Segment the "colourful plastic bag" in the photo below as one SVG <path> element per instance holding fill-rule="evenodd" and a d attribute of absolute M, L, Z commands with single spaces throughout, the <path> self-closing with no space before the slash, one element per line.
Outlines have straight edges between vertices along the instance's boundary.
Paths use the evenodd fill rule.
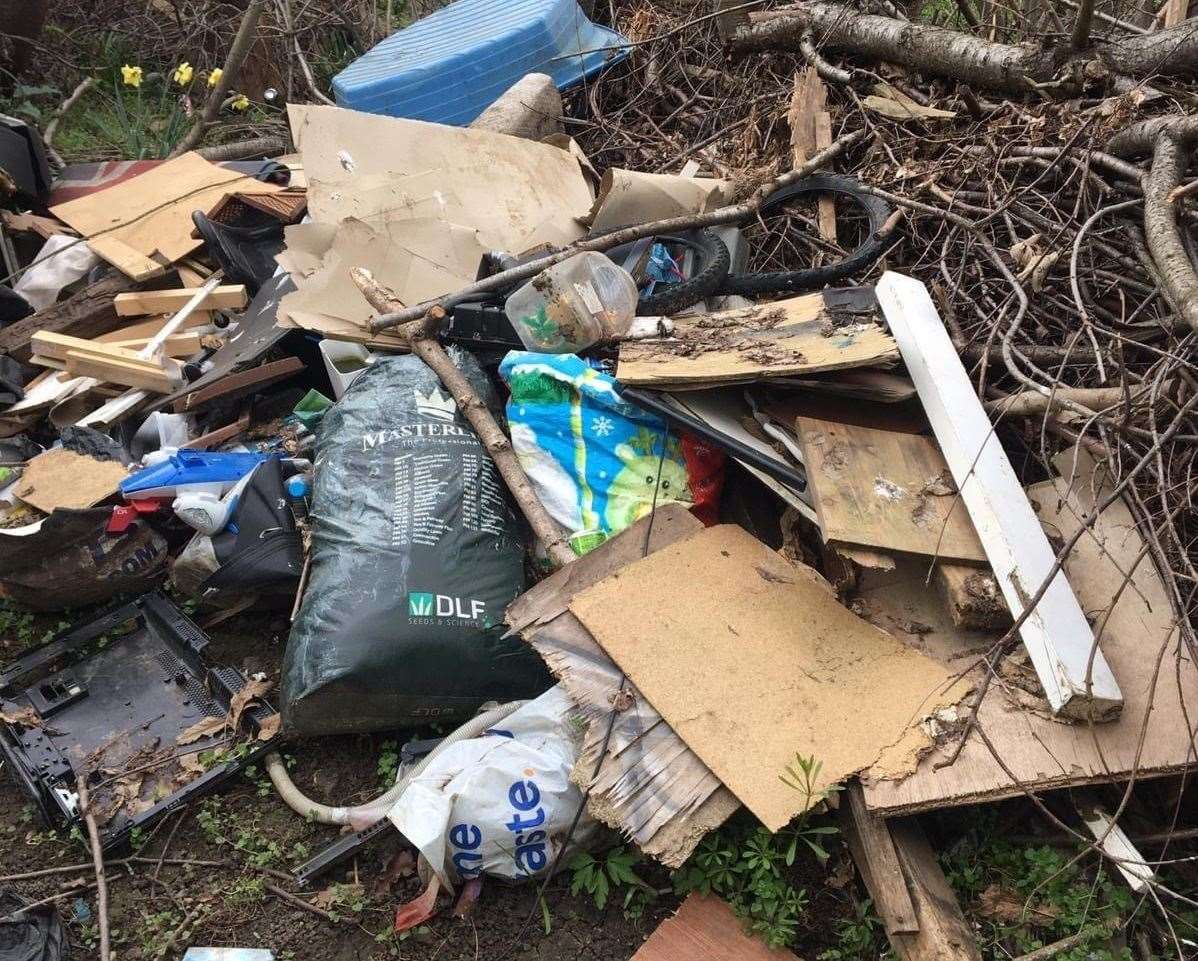
<path fill-rule="evenodd" d="M 570 543 L 582 554 L 649 513 L 654 504 L 677 502 L 713 510 L 722 480 L 722 454 L 668 429 L 660 418 L 619 398 L 614 378 L 593 368 L 575 355 L 512 351 L 504 358 L 499 371 L 511 390 L 507 411 L 513 447 L 548 512 L 574 535 Z"/>

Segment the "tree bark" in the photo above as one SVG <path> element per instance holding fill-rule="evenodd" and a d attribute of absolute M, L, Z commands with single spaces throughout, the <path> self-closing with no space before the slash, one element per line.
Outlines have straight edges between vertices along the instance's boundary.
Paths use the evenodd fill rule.
<path fill-rule="evenodd" d="M 1031 45 L 1010 45 L 988 41 L 960 31 L 863 13 L 840 4 L 813 0 L 788 8 L 750 14 L 748 28 L 742 28 L 730 42 L 733 52 L 746 52 L 773 49 L 799 50 L 804 29 L 812 29 L 822 48 L 837 50 L 876 60 L 887 61 L 982 88 L 1013 93 L 1027 92 L 1031 85 L 1050 82 L 1070 63 L 1081 69 L 1095 62 L 1119 76 L 1137 78 L 1153 75 L 1188 75 L 1198 68 L 1198 28 L 1193 20 L 1154 33 L 1098 42 L 1081 58 L 1066 45 L 1049 50 Z"/>
<path fill-rule="evenodd" d="M 81 289 L 65 300 L 54 304 L 11 324 L 0 332 L 0 352 L 6 353 L 25 364 L 32 354 L 30 343 L 33 334 L 39 331 L 58 333 L 90 339 L 109 332 L 127 324 L 129 319 L 117 316 L 113 301 L 116 294 L 134 289 L 134 282 L 117 270 L 107 276 Z"/>

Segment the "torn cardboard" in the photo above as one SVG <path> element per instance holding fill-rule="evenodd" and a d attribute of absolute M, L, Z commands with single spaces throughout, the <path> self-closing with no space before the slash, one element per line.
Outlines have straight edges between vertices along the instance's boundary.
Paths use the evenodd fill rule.
<path fill-rule="evenodd" d="M 930 742 L 918 722 L 962 698 L 968 690 L 945 668 L 840 606 L 827 583 L 811 568 L 792 564 L 735 525 L 710 528 L 628 566 L 573 598 L 569 608 L 683 741 L 770 830 L 779 830 L 812 801 L 784 783 L 781 776 L 798 754 L 821 761 L 817 790 L 870 766 L 896 777 L 911 769 Z"/>
<path fill-rule="evenodd" d="M 14 490 L 15 497 L 48 514 L 58 508 L 82 509 L 91 507 L 116 493 L 120 481 L 128 475 L 128 468 L 116 461 L 103 461 L 63 448 L 56 448 L 38 455 L 28 462 Z"/>
<path fill-rule="evenodd" d="M 598 195 L 586 219 L 592 235 L 598 235 L 628 225 L 646 223 L 691 214 L 703 213 L 722 206 L 728 201 L 729 187 L 727 181 L 647 173 L 610 167 L 602 176 Z"/>
<path fill-rule="evenodd" d="M 593 196 L 577 159 L 557 147 L 485 131 L 372 115 L 335 107 L 292 104 L 287 108 L 294 142 L 302 155 L 309 186 L 309 213 L 315 221 L 333 223 L 350 216 L 365 220 L 440 219 L 478 231 L 479 241 L 487 248 L 521 251 L 540 242 L 537 235 L 542 226 L 575 239 L 583 234 L 577 220 L 589 211 Z"/>

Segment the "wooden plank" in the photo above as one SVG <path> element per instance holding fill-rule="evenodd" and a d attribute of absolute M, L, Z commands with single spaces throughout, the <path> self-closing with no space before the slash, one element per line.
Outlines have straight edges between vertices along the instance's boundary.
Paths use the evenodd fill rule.
<path fill-rule="evenodd" d="M 792 168 L 799 168 L 820 149 L 817 142 L 816 117 L 826 109 L 827 90 L 814 67 L 808 66 L 801 72 L 796 72 L 787 117 L 790 133 L 791 160 Z"/>
<path fill-rule="evenodd" d="M 65 361 L 59 359 L 34 353 L 29 359 L 31 364 L 51 369 L 51 370 L 66 371 L 66 366 Z"/>
<path fill-rule="evenodd" d="M 918 932 L 891 934 L 890 940 L 900 961 L 981 961 L 981 955 L 971 926 L 964 916 L 953 892 L 939 865 L 935 853 L 922 829 L 914 818 L 886 822 L 916 912 Z"/>
<path fill-rule="evenodd" d="M 165 315 L 131 323 L 90 339 L 103 343 L 110 343 L 118 341 L 139 338 L 151 338 L 161 330 L 170 315 Z M 206 311 L 197 311 L 183 321 L 181 330 L 189 330 L 210 325 L 212 322 L 211 313 Z"/>
<path fill-rule="evenodd" d="M 1023 788 L 1038 791 L 1136 777 L 1140 779 L 1186 770 L 1192 765 L 1193 705 L 1198 702 L 1198 669 L 1181 644 L 1167 589 L 1151 561 L 1133 515 L 1121 500 L 1106 507 L 1066 561 L 1066 571 L 1083 608 L 1095 620 L 1109 663 L 1123 681 L 1125 704 L 1119 719 L 1101 725 L 1063 724 L 1047 715 L 1046 704 L 1019 689 L 1034 677 L 1027 666 L 1005 679 L 1016 668 L 1000 663 L 1000 674 L 978 710 L 978 720 L 999 758 L 974 733 L 961 748 L 955 763 L 948 763 L 959 746 L 957 736 L 947 731 L 913 774 L 902 781 L 866 779 L 864 791 L 869 809 L 888 815 L 1022 796 Z M 917 558 L 899 558 L 896 572 L 863 571 L 857 601 L 877 624 L 956 670 L 976 661 L 1001 637 L 1001 631 L 971 631 L 954 627 L 940 599 L 927 587 L 927 562 Z M 1068 539 L 1107 491 L 1096 484 L 1088 467 L 1078 474 L 1035 485 L 1027 490 L 1043 523 Z M 1069 471 L 1072 458 L 1065 454 L 1060 461 Z"/>
<path fill-rule="evenodd" d="M 124 358 L 114 354 L 106 356 L 100 354 L 71 350 L 66 355 L 67 370 L 73 375 L 91 377 L 100 381 L 165 394 L 177 388 L 182 381 L 181 369 L 169 370 L 142 361 Z"/>
<path fill-rule="evenodd" d="M 860 784 L 852 780 L 842 794 L 839 812 L 841 828 L 858 869 L 889 935 L 919 932 L 919 924 L 916 912 L 891 835 L 884 821 L 870 814 L 866 807 Z"/>
<path fill-rule="evenodd" d="M 817 201 L 818 217 L 818 230 L 823 239 L 834 244 L 838 243 L 835 204 L 834 198 L 822 195 Z M 822 151 L 832 146 L 832 135 L 831 114 L 821 109 L 815 116 L 814 121 L 816 149 Z"/>
<path fill-rule="evenodd" d="M 937 588 L 955 627 L 982 630 L 1006 628 L 1012 620 L 996 578 L 991 570 L 962 564 L 948 563 L 937 563 L 934 577 Z"/>
<path fill-rule="evenodd" d="M 996 435 L 924 285 L 912 278 L 888 271 L 876 287 L 876 293 L 946 460 L 1013 615 L 1021 615 L 1047 579 L 1049 587 L 1024 622 L 1019 633 L 1054 713 L 1105 720 L 1117 715 L 1124 701 L 1120 688 L 1062 571 L 1049 578 L 1056 557 Z"/>
<path fill-rule="evenodd" d="M 163 163 L 148 171 L 99 191 L 53 207 L 50 212 L 86 237 L 93 250 L 137 281 L 164 272 L 166 267 L 201 247 L 202 239 L 192 237 L 191 211 L 210 209 L 224 194 L 248 188 L 258 192 L 277 192 L 280 187 L 262 182 L 206 161 L 193 151 Z"/>
<path fill-rule="evenodd" d="M 987 557 L 947 473 L 948 467 L 932 439 L 920 435 L 881 430 L 807 417 L 797 417 L 795 423 L 803 450 L 808 479 L 824 540 L 831 545 L 851 545 L 982 563 Z"/>
<path fill-rule="evenodd" d="M 114 296 L 131 288 L 133 283 L 123 275 L 114 273 L 83 288 L 68 298 L 18 321 L 0 331 L 0 352 L 6 353 L 23 362 L 27 361 L 31 355 L 30 341 L 34 333 L 41 330 L 72 335 L 88 339 L 120 327 L 124 321 L 116 314 L 113 304 Z"/>
<path fill-rule="evenodd" d="M 177 358 L 186 358 L 196 353 L 202 349 L 202 334 L 193 331 L 177 333 L 169 336 L 160 344 L 160 349 L 166 357 Z M 139 337 L 131 339 L 106 342 L 113 347 L 126 350 L 136 351 L 144 347 L 152 337 Z"/>
<path fill-rule="evenodd" d="M 574 597 L 569 608 L 685 743 L 770 830 L 781 830 L 810 800 L 779 777 L 798 754 L 821 759 L 818 790 L 874 764 L 898 774 L 913 768 L 919 753 L 931 744 L 919 721 L 963 697 L 966 689 L 954 682 L 950 671 L 865 621 L 839 603 L 827 582 L 810 567 L 791 563 L 737 526 L 715 526 L 641 559 Z"/>
<path fill-rule="evenodd" d="M 115 309 L 119 316 L 134 316 L 173 313 L 181 309 L 196 293 L 196 289 L 185 288 L 154 291 L 139 291 L 120 294 L 115 298 Z M 222 285 L 217 287 L 206 296 L 198 309 L 207 310 L 243 310 L 249 301 L 245 285 Z"/>
<path fill-rule="evenodd" d="M 181 396 L 173 403 L 173 412 L 180 413 L 191 411 L 217 400 L 228 400 L 248 394 L 294 375 L 305 369 L 303 361 L 296 357 L 287 357 L 273 362 L 261 364 L 257 367 L 233 373 L 220 380 Z"/>
<path fill-rule="evenodd" d="M 729 905 L 716 897 L 692 893 L 674 915 L 662 921 L 630 961 L 798 961 L 796 954 L 781 948 L 770 948 L 762 941 L 744 932 L 743 926 Z"/>
<path fill-rule="evenodd" d="M 826 310 L 823 294 L 811 294 L 771 303 L 701 315 L 674 317 L 675 332 L 671 338 L 630 341 L 621 345 L 617 378 L 629 386 L 648 386 L 664 389 L 724 384 L 855 367 L 892 365 L 898 357 L 892 338 L 873 322 L 853 323 L 832 327 L 832 317 Z"/>

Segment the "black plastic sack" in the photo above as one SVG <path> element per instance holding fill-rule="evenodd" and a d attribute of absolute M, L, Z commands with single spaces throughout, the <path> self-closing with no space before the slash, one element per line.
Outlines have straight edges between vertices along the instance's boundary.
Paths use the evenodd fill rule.
<path fill-rule="evenodd" d="M 62 923 L 53 905 L 44 905 L 21 912 L 28 902 L 10 890 L 0 890 L 0 918 L 7 918 L 15 915 L 14 920 L 0 923 L 0 961 L 66 961 L 69 957 L 69 942 Z"/>
<path fill-rule="evenodd" d="M 299 615 L 290 634 L 281 677 L 283 726 L 287 733 L 310 735 L 381 730 L 467 717 L 486 701 L 533 697 L 549 687 L 551 680 L 538 656 L 516 637 L 504 640 L 503 610 L 523 590 L 523 553 L 517 520 L 507 501 L 502 479 L 476 436 L 434 374 L 418 357 L 382 357 L 353 382 L 343 399 L 325 414 L 318 431 L 312 510 L 311 571 Z M 494 409 L 498 406 L 492 387 L 471 355 L 451 348 L 451 355 L 480 396 Z"/>

